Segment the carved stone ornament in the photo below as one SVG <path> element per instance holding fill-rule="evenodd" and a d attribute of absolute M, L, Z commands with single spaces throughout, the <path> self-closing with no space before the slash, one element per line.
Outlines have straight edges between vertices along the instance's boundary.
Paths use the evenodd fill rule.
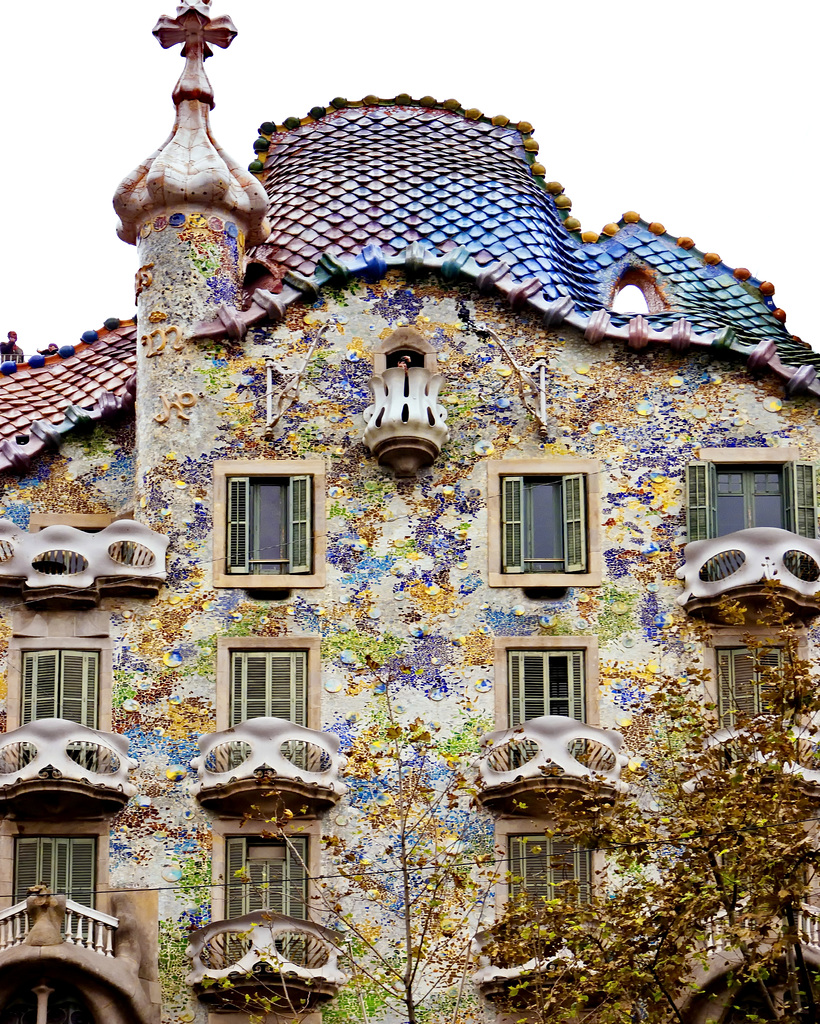
<path fill-rule="evenodd" d="M 431 371 L 428 366 L 412 365 L 415 357 L 421 355 L 425 360 L 430 348 L 421 340 L 424 347 L 409 344 L 400 330 L 379 351 L 383 353 L 382 360 L 388 361 L 390 351 L 399 355 L 398 365 L 387 367 L 372 377 L 369 381 L 373 402 L 362 414 L 366 424 L 364 442 L 382 465 L 390 466 L 399 478 L 413 477 L 422 467 L 432 464 L 450 435 L 446 422 L 447 412 L 438 402 L 438 396 L 444 381 L 442 376 Z M 395 347 L 389 343 L 396 339 Z"/>
<path fill-rule="evenodd" d="M 213 54 L 209 44 L 225 48 L 233 41 L 236 31 L 229 17 L 210 18 L 210 0 L 190 0 L 178 6 L 176 18 L 161 16 L 153 32 L 164 49 L 180 43 L 187 63 L 173 93 L 176 115 L 171 135 L 161 147 L 122 181 L 115 194 L 114 205 L 120 220 L 118 234 L 125 241 L 135 245 L 140 226 L 161 212 L 186 207 L 200 208 L 232 218 L 243 228 L 249 245 L 259 244 L 267 238 L 270 228 L 266 218 L 267 202 L 265 193 L 258 181 L 222 150 L 211 134 L 209 115 L 214 104 L 213 91 L 204 69 L 204 60 Z"/>
<path fill-rule="evenodd" d="M 62 944 L 65 940 L 61 928 L 66 913 L 66 895 L 52 895 L 46 885 L 38 885 L 29 889 L 26 904 L 26 911 L 29 917 L 30 929 L 24 940 L 24 944 L 34 946 L 49 946 Z"/>

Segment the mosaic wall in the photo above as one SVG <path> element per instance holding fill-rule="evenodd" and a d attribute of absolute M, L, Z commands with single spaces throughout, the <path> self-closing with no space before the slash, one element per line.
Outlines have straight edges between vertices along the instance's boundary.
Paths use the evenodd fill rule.
<path fill-rule="evenodd" d="M 815 404 L 808 400 L 784 401 L 773 379 L 755 380 L 740 366 L 665 350 L 636 353 L 604 344 L 594 348 L 568 332 L 552 333 L 487 298 L 430 280 L 412 285 L 393 273 L 377 285 L 356 284 L 309 307 L 291 307 L 285 325 L 254 330 L 241 347 L 213 347 L 198 365 L 205 408 L 218 408 L 214 450 L 185 456 L 187 422 L 170 418 L 163 461 L 147 467 L 136 518 L 170 537 L 168 583 L 155 602 L 106 598 L 115 644 L 114 729 L 129 736 L 139 794 L 111 824 L 111 884 L 159 888 L 163 1015 L 168 1022 L 205 1018 L 184 984 L 188 931 L 209 921 L 211 820 L 190 794 L 198 736 L 215 729 L 216 665 L 217 637 L 309 635 L 322 637 L 322 720 L 348 755 L 349 797 L 321 822 L 324 832 L 359 836 L 363 856 L 377 866 L 391 836 L 379 835 L 390 781 L 356 775 L 362 749 L 387 743 L 384 687 L 367 667 L 368 657 L 383 663 L 399 716 L 427 722 L 444 755 L 431 774 L 432 785 L 443 786 L 453 758 L 477 750 L 479 735 L 494 727 L 493 637 L 596 635 L 600 646 L 601 723 L 630 733 L 632 698 L 659 672 L 682 673 L 700 654 L 681 629 L 685 616 L 675 601 L 685 533 L 684 470 L 700 447 L 797 445 L 804 459 L 820 458 Z M 487 459 L 542 457 L 574 456 L 600 460 L 605 574 L 601 587 L 571 589 L 558 600 L 531 600 L 520 589 L 487 587 Z M 323 457 L 327 466 L 327 587 L 291 592 L 284 600 L 258 600 L 243 590 L 211 587 L 213 521 L 211 475 L 213 459 Z M 437 461 L 414 480 L 397 481 L 370 456 L 361 440 L 374 347 L 401 325 L 415 326 L 436 349 L 451 437 Z M 31 512 L 127 512 L 133 505 L 134 455 L 132 429 L 122 426 L 73 435 L 59 451 L 43 458 L 29 477 L 7 478 L 0 513 L 25 529 Z M 399 890 L 389 877 L 361 882 L 357 905 L 361 928 L 387 950 L 396 936 Z M 510 365 L 482 328 L 497 331 L 524 366 L 545 357 L 549 367 L 546 438 L 524 409 Z M 298 371 L 318 331 L 327 326 L 301 382 L 300 396 L 280 422 L 275 440 L 264 440 L 266 355 L 284 372 Z M 428 828 L 451 836 L 465 855 L 492 849 L 493 820 L 461 803 L 431 812 Z M 328 1023 L 360 1019 L 358 996 L 349 991 L 323 1012 Z M 458 977 L 436 999 L 430 1020 L 449 1020 Z M 460 1020 L 494 1019 L 470 992 Z M 386 1019 L 378 995 L 365 987 L 372 1023 Z M 7 644 L 14 601 L 2 598 L 2 643 Z M 339 865 L 326 853 L 321 871 L 331 876 Z"/>

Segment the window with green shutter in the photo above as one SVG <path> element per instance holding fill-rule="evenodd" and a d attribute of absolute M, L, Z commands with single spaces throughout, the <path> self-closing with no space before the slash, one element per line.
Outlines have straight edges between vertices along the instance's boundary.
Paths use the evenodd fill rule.
<path fill-rule="evenodd" d="M 61 718 L 81 724 L 93 729 L 97 727 L 100 652 L 87 651 L 51 650 L 47 651 L 28 651 L 23 653 L 21 724 L 48 718 Z"/>
<path fill-rule="evenodd" d="M 578 845 L 566 842 L 558 838 L 536 835 L 510 835 L 509 842 L 510 893 L 513 897 L 525 893 L 533 900 L 564 898 L 571 898 L 587 903 L 591 897 L 591 852 Z"/>
<path fill-rule="evenodd" d="M 508 660 L 509 725 L 513 727 L 545 715 L 560 715 L 580 721 L 585 721 L 584 651 L 579 650 L 523 651 L 509 650 Z"/>
<path fill-rule="evenodd" d="M 687 469 L 688 541 L 703 540 L 757 527 L 773 527 L 788 530 L 800 536 L 815 538 L 817 534 L 817 506 L 814 464 L 805 462 L 793 462 L 777 465 L 716 464 L 708 462 L 693 462 Z"/>
<path fill-rule="evenodd" d="M 67 895 L 71 899 L 85 906 L 94 907 L 95 897 L 96 838 L 91 837 L 26 837 L 15 837 L 14 891 L 16 902 L 25 899 L 28 888 L 42 883 L 48 885 L 52 893 Z"/>
<path fill-rule="evenodd" d="M 302 920 L 307 919 L 307 869 L 308 841 L 306 837 L 293 837 L 287 842 L 251 837 L 228 837 L 226 841 L 226 919 L 234 919 L 255 911 L 264 910 Z"/>
<path fill-rule="evenodd" d="M 735 727 L 738 715 L 754 715 L 766 710 L 766 688 L 761 683 L 761 677 L 767 668 L 780 668 L 783 652 L 778 648 L 764 648 L 752 651 L 744 648 L 723 648 L 716 651 L 718 686 L 718 708 L 719 722 L 722 729 Z"/>
<path fill-rule="evenodd" d="M 502 556 L 504 573 L 557 573 L 586 572 L 587 566 L 586 483 L 582 474 L 563 476 L 518 476 L 501 478 L 502 518 Z"/>
<path fill-rule="evenodd" d="M 254 575 L 310 574 L 312 565 L 312 484 L 310 476 L 271 477 L 237 476 L 227 479 L 227 560 L 229 572 Z"/>
<path fill-rule="evenodd" d="M 264 717 L 278 717 L 302 726 L 307 725 L 307 651 L 232 651 L 231 656 L 231 675 L 232 679 L 230 724 L 233 726 L 250 719 Z"/>

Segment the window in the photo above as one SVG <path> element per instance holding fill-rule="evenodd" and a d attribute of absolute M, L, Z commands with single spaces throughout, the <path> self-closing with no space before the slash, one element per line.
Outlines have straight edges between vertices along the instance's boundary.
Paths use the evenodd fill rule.
<path fill-rule="evenodd" d="M 813 463 L 794 461 L 772 465 L 768 460 L 759 464 L 745 464 L 704 461 L 690 463 L 687 473 L 688 503 L 688 541 L 702 540 L 756 527 L 773 527 L 788 530 L 801 536 L 813 538 L 817 536 L 817 520 L 815 472 Z"/>
<path fill-rule="evenodd" d="M 777 648 L 764 648 L 751 651 L 744 647 L 731 648 L 718 648 L 716 652 L 718 712 L 721 728 L 733 728 L 738 714 L 755 715 L 766 709 L 765 687 L 760 685 L 760 677 L 767 668 L 780 668 L 783 653 Z"/>
<path fill-rule="evenodd" d="M 97 729 L 98 689 L 100 654 L 95 651 L 63 650 L 24 651 L 22 661 L 21 724 L 49 718 L 61 718 L 81 724 L 93 729 Z"/>
<path fill-rule="evenodd" d="M 558 587 L 599 584 L 601 579 L 598 497 L 599 466 L 596 462 L 571 458 L 558 460 L 493 460 L 488 463 L 489 549 L 490 563 L 489 582 L 491 586 Z"/>
<path fill-rule="evenodd" d="M 307 651 L 231 651 L 231 675 L 232 683 L 230 725 L 234 726 L 248 719 L 270 716 L 285 719 L 301 726 L 307 726 Z"/>
<path fill-rule="evenodd" d="M 14 883 L 15 901 L 26 899 L 27 889 L 41 883 L 47 884 L 53 893 L 65 894 L 71 899 L 85 906 L 94 906 L 95 886 L 96 839 L 91 837 L 16 837 L 15 843 Z"/>
<path fill-rule="evenodd" d="M 264 910 L 302 920 L 307 919 L 307 837 L 292 837 L 289 842 L 268 840 L 255 837 L 228 837 L 226 841 L 227 882 L 226 887 L 226 919 L 234 919 L 255 911 Z"/>
<path fill-rule="evenodd" d="M 591 892 L 591 854 L 589 850 L 559 839 L 546 837 L 542 834 L 528 835 L 509 835 L 510 894 L 514 896 L 525 893 L 534 900 L 543 899 L 567 898 L 570 894 L 567 883 L 578 883 L 577 898 L 579 902 L 589 902 Z"/>
<path fill-rule="evenodd" d="M 214 469 L 214 530 L 215 586 L 283 589 L 325 586 L 324 463 L 318 460 L 268 460 L 257 461 L 217 462 Z"/>
<path fill-rule="evenodd" d="M 311 479 L 307 476 L 288 477 L 228 477 L 228 568 L 230 573 L 276 575 L 311 573 Z"/>
<path fill-rule="evenodd" d="M 555 476 L 535 477 L 502 477 L 502 494 L 503 566 L 506 573 L 582 572 L 586 570 L 586 507 L 584 479 L 580 474 L 564 477 Z"/>
<path fill-rule="evenodd" d="M 540 651 L 508 650 L 508 663 L 509 726 L 513 727 L 545 715 L 559 715 L 582 721 L 586 718 L 585 709 L 584 654 L 583 650 L 562 650 Z"/>

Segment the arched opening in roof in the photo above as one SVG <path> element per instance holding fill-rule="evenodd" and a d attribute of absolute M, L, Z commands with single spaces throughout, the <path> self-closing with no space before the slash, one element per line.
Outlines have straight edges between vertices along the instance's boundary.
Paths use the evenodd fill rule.
<path fill-rule="evenodd" d="M 653 274 L 644 268 L 631 266 L 627 268 L 613 286 L 610 308 L 616 312 L 624 314 L 644 315 L 662 312 L 670 308 L 658 287 Z"/>
<path fill-rule="evenodd" d="M 273 273 L 269 267 L 263 263 L 254 261 L 248 264 L 244 275 L 243 288 L 246 292 L 252 292 L 261 288 L 275 293 L 281 291 L 281 277 Z"/>

